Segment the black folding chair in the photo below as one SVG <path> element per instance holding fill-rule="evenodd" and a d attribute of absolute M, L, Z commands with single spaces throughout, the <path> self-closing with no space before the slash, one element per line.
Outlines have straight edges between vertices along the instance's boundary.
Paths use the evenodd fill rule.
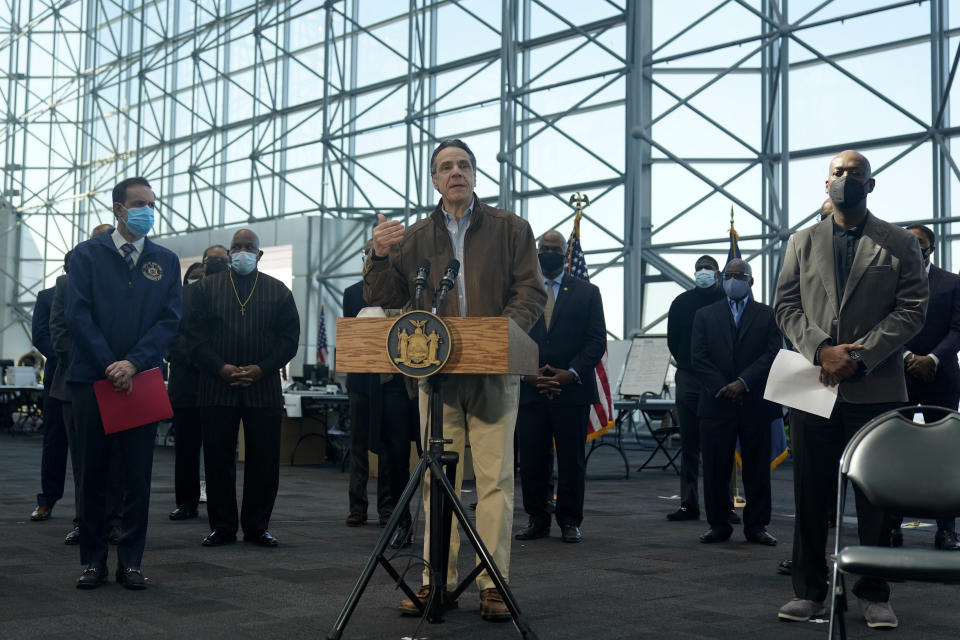
<path fill-rule="evenodd" d="M 898 581 L 910 580 L 960 585 L 960 554 L 918 548 L 912 549 L 865 546 L 850 546 L 840 549 L 847 478 L 855 484 L 872 504 L 892 515 L 926 518 L 948 518 L 960 515 L 960 466 L 955 459 L 960 448 L 960 413 L 943 408 L 926 406 L 907 406 L 881 415 L 868 422 L 850 439 L 841 458 L 838 482 L 837 512 L 838 517 L 832 565 L 829 639 L 839 630 L 840 638 L 846 638 L 844 619 L 844 574 L 849 573 Z M 902 414 L 912 415 L 919 410 L 942 411 L 944 417 L 929 424 L 915 423 Z"/>
<path fill-rule="evenodd" d="M 655 447 L 646 460 L 638 467 L 637 471 L 641 471 L 650 466 L 657 454 L 662 452 L 666 459 L 664 465 L 655 465 L 651 467 L 664 470 L 672 466 L 675 472 L 680 476 L 680 470 L 675 461 L 682 451 L 679 447 L 672 452 L 666 448 L 671 437 L 680 433 L 678 422 L 675 411 L 668 409 L 644 408 L 644 399 L 652 399 L 663 400 L 659 395 L 651 392 L 644 392 L 641 397 L 639 404 L 640 411 L 650 436 L 654 441 Z M 669 414 L 671 418 L 669 426 L 654 427 L 650 419 L 659 420 Z M 638 430 L 637 434 L 638 440 L 641 435 Z"/>

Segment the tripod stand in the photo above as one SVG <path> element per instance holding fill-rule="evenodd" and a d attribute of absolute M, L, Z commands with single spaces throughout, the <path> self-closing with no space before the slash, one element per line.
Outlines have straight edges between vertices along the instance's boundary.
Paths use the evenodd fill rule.
<path fill-rule="evenodd" d="M 430 623 L 441 622 L 445 603 L 456 600 L 481 571 L 486 570 L 509 611 L 515 626 L 523 638 L 536 639 L 536 635 L 522 617 L 518 604 L 474 526 L 470 521 L 454 489 L 454 481 L 459 454 L 443 450 L 448 441 L 443 438 L 443 375 L 434 375 L 429 380 L 430 392 L 428 442 L 417 465 L 372 553 L 347 599 L 333 627 L 327 635 L 328 640 L 339 640 L 378 564 L 397 582 L 404 593 L 425 614 Z M 426 605 L 422 604 L 384 554 L 390 540 L 400 523 L 401 514 L 406 513 L 422 478 L 430 473 L 430 547 L 429 551 L 430 591 Z M 480 562 L 446 599 L 444 598 L 451 526 L 451 515 L 455 515 L 476 552 Z"/>

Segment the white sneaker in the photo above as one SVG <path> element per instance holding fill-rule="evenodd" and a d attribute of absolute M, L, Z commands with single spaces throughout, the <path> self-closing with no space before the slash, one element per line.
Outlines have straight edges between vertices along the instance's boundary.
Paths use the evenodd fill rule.
<path fill-rule="evenodd" d="M 875 602 L 857 597 L 860 610 L 866 621 L 868 627 L 873 628 L 896 628 L 898 625 L 898 620 L 889 602 Z"/>

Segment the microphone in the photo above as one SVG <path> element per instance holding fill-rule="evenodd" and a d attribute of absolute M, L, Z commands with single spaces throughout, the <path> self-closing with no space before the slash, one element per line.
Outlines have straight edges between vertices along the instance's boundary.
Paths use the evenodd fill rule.
<path fill-rule="evenodd" d="M 423 291 L 427 285 L 427 277 L 430 271 L 431 265 L 430 260 L 424 259 L 417 264 L 414 282 L 415 286 L 414 306 L 417 306 Z"/>
<path fill-rule="evenodd" d="M 436 313 L 442 305 L 445 298 L 450 289 L 452 289 L 460 269 L 460 262 L 455 259 L 451 259 L 448 263 L 441 279 L 438 285 L 436 295 L 434 307 L 434 313 Z"/>

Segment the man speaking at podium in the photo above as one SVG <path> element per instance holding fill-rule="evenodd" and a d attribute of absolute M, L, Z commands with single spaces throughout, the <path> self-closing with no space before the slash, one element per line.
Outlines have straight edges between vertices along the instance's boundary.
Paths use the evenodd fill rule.
<path fill-rule="evenodd" d="M 390 308 L 430 306 L 413 299 L 414 277 L 418 263 L 425 259 L 438 267 L 430 276 L 429 285 L 438 286 L 441 267 L 456 258 L 461 266 L 453 287 L 437 313 L 442 316 L 507 316 L 527 333 L 545 310 L 546 293 L 539 267 L 534 237 L 529 223 L 514 214 L 485 205 L 474 194 L 477 167 L 474 154 L 464 142 L 454 139 L 441 142 L 432 154 L 431 163 L 432 182 L 442 198 L 430 216 L 405 229 L 398 221 L 387 221 L 381 213 L 373 235 L 373 255 L 364 268 L 364 297 L 370 304 Z M 463 459 L 465 439 L 470 438 L 477 493 L 476 528 L 502 574 L 508 580 L 514 491 L 512 446 L 519 399 L 519 377 L 508 375 L 464 375 L 451 377 L 444 385 L 443 437 L 454 440 L 451 449 Z M 486 571 L 477 577 L 484 620 L 510 619 L 510 614 Z M 458 531 L 453 526 L 446 588 L 451 591 L 457 584 Z M 422 431 L 426 429 L 429 400 L 428 386 L 421 384 L 419 396 Z M 402 613 L 421 615 L 414 602 L 407 600 L 400 605 Z M 455 487 L 459 494 L 462 479 L 462 464 L 458 464 Z M 417 595 L 424 605 L 430 593 L 426 585 Z M 429 505 L 429 482 L 424 483 L 424 505 Z M 424 540 L 424 557 L 429 552 L 429 527 Z M 424 585 L 430 578 L 425 569 Z"/>

